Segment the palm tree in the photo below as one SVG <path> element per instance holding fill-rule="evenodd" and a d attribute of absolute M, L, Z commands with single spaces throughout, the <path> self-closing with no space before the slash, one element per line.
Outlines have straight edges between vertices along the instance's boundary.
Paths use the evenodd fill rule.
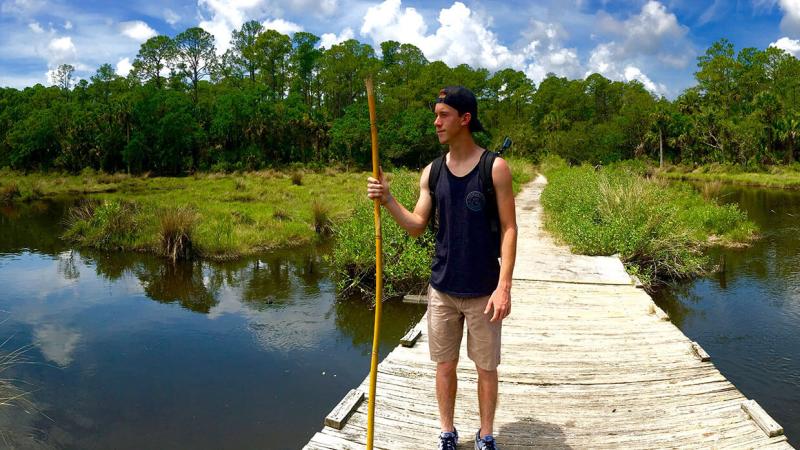
<path fill-rule="evenodd" d="M 794 153 L 795 145 L 800 135 L 800 114 L 795 112 L 792 115 L 783 117 L 778 123 L 777 135 L 779 139 L 785 143 L 787 147 L 786 162 L 790 164 L 794 162 Z"/>

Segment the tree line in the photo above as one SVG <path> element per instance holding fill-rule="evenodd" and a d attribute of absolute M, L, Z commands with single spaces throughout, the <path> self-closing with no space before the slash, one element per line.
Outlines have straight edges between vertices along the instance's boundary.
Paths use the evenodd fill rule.
<path fill-rule="evenodd" d="M 388 164 L 421 167 L 443 150 L 433 134 L 431 104 L 442 86 L 460 84 L 471 88 L 479 98 L 479 116 L 489 132 L 478 134 L 479 143 L 493 148 L 506 134 L 515 140 L 514 153 L 535 159 L 554 153 L 572 162 L 606 163 L 645 155 L 685 163 L 732 163 L 757 167 L 796 160 L 800 120 L 800 61 L 777 48 L 736 50 L 726 39 L 715 43 L 698 60 L 697 83 L 672 101 L 654 96 L 638 81 L 618 82 L 595 73 L 581 80 L 570 80 L 550 74 L 537 86 L 522 72 L 510 68 L 491 73 L 486 69 L 427 60 L 420 48 L 390 40 L 380 45 L 380 57 L 372 47 L 352 39 L 321 49 L 319 37 L 303 31 L 287 36 L 251 20 L 233 33 L 229 50 L 218 56 L 213 36 L 199 27 L 190 28 L 172 38 L 160 34 L 142 44 L 128 76 L 117 75 L 111 65 L 103 64 L 90 79 L 74 80 L 74 67 L 64 64 L 52 73 L 52 87 L 0 88 L 0 166 L 21 170 L 59 170 L 75 172 L 85 169 L 178 175 L 200 171 L 252 170 L 295 163 L 322 165 L 334 163 L 367 168 L 369 157 L 369 124 L 363 78 L 373 76 L 379 101 L 378 122 L 382 154 Z"/>

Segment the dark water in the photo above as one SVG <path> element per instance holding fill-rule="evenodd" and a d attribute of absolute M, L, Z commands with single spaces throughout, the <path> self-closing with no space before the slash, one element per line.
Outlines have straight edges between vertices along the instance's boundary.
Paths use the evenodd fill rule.
<path fill-rule="evenodd" d="M 755 399 L 784 429 L 791 444 L 800 447 L 800 192 L 759 188 L 744 188 L 727 186 L 714 193 L 723 203 L 737 203 L 762 230 L 763 237 L 748 248 L 715 250 L 709 252 L 714 261 L 724 265 L 724 271 L 704 278 L 678 285 L 657 295 L 656 302 L 669 313 L 674 323 L 688 336 L 699 343 L 711 356 L 716 367 L 749 398 Z M 701 190 L 716 191 L 718 187 L 700 185 Z"/>
<path fill-rule="evenodd" d="M 0 350 L 9 351 L 28 346 L 24 362 L 9 366 L 0 375 L 28 392 L 29 406 L 0 407 L 0 448 L 153 449 L 299 449 L 321 426 L 323 418 L 345 393 L 361 381 L 369 371 L 373 314 L 361 301 L 336 301 L 322 249 L 312 248 L 272 254 L 230 263 L 198 262 L 174 266 L 147 255 L 74 251 L 58 239 L 65 204 L 42 203 L 0 208 L 0 339 L 10 338 Z M 388 302 L 384 308 L 381 355 L 385 356 L 424 311 L 421 307 Z"/>

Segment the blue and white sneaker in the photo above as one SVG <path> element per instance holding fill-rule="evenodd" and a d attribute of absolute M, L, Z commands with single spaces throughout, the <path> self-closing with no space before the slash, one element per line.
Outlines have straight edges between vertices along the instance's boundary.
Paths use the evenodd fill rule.
<path fill-rule="evenodd" d="M 458 442 L 458 431 L 454 428 L 453 432 L 441 432 L 439 437 L 439 441 L 438 450 L 456 450 Z"/>
<path fill-rule="evenodd" d="M 476 432 L 475 443 L 475 450 L 497 450 L 494 439 L 491 435 L 487 435 L 480 439 L 480 429 Z"/>

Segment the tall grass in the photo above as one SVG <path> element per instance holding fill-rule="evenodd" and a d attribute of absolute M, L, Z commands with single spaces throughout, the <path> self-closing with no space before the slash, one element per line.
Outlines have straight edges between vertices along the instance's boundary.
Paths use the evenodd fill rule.
<path fill-rule="evenodd" d="M 16 198 L 20 197 L 21 193 L 19 187 L 19 185 L 13 181 L 8 184 L 0 187 L 0 204 L 9 204 L 13 202 Z"/>
<path fill-rule="evenodd" d="M 119 200 L 112 200 L 103 202 L 88 200 L 82 202 L 70 209 L 65 220 L 67 230 L 62 237 L 80 245 L 107 250 L 125 250 L 135 248 L 139 230 L 140 220 L 138 216 L 140 208 L 135 202 Z"/>
<path fill-rule="evenodd" d="M 160 245 L 160 251 L 162 255 L 173 261 L 189 259 L 193 253 L 193 234 L 197 218 L 197 213 L 192 207 L 180 206 L 164 210 L 160 219 L 158 232 Z"/>
<path fill-rule="evenodd" d="M 561 161 L 550 158 L 543 161 L 542 168 L 549 180 L 541 199 L 545 212 L 545 228 L 578 253 L 592 255 L 619 254 L 629 271 L 639 276 L 646 285 L 651 286 L 672 279 L 686 278 L 703 273 L 708 264 L 702 250 L 713 240 L 725 243 L 744 242 L 755 234 L 755 225 L 734 205 L 721 206 L 705 198 L 689 186 L 672 184 L 646 177 L 647 169 L 642 163 L 634 162 L 596 168 L 588 166 L 568 167 Z"/>

